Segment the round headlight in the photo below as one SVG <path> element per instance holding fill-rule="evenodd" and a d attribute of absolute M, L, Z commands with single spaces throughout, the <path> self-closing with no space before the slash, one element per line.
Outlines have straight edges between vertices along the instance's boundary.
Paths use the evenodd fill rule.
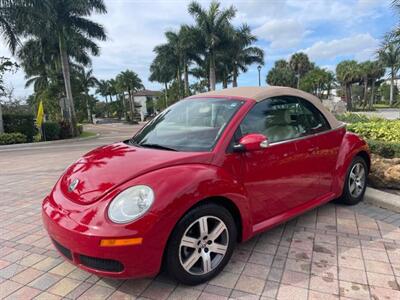
<path fill-rule="evenodd" d="M 154 194 L 153 190 L 149 187 L 145 185 L 138 185 L 126 189 L 117 195 L 112 201 L 109 207 L 108 211 L 108 215 L 111 221 L 115 223 L 125 223 L 130 222 L 138 218 L 144 214 L 151 206 L 154 200 Z"/>

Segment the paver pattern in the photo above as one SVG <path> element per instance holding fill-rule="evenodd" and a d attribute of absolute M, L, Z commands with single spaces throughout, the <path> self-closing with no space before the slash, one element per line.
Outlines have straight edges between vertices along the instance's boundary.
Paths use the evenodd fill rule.
<path fill-rule="evenodd" d="M 67 166 L 86 152 L 94 147 L 131 136 L 138 127 L 116 124 L 91 126 L 102 133 L 101 137 L 94 140 L 64 143 L 36 148 L 9 150 L 0 149 L 0 298 L 11 299 L 173 299 L 303 299 L 383 299 L 400 299 L 400 229 L 397 222 L 400 215 L 364 204 L 349 208 L 331 203 L 314 210 L 274 229 L 257 236 L 248 242 L 238 245 L 231 261 L 220 275 L 206 284 L 192 287 L 179 285 L 163 273 L 155 278 L 131 280 L 116 280 L 100 278 L 78 269 L 60 257 L 53 247 L 42 226 L 40 213 L 41 201 Z"/>

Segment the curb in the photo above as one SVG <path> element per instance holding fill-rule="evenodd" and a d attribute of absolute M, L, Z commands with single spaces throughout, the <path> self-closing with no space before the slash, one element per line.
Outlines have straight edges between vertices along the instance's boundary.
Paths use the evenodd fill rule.
<path fill-rule="evenodd" d="M 394 212 L 400 213 L 400 196 L 375 189 L 373 188 L 367 187 L 365 194 L 364 199 L 365 202 L 373 205 L 376 206 L 390 210 Z"/>
<path fill-rule="evenodd" d="M 62 140 L 50 141 L 31 143 L 26 143 L 7 145 L 1 145 L 0 147 L 0 151 L 3 150 L 9 150 L 27 148 L 31 148 L 49 145 L 54 145 L 73 142 L 77 142 L 89 140 L 98 138 L 100 135 L 98 132 L 96 135 L 87 137 L 79 138 L 64 139 Z"/>

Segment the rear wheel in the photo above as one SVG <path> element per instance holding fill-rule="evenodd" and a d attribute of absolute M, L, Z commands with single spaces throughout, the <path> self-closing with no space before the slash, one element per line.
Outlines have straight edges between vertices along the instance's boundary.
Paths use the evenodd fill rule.
<path fill-rule="evenodd" d="M 345 183 L 343 189 L 343 193 L 338 202 L 349 205 L 354 205 L 358 203 L 363 199 L 367 184 L 368 167 L 365 161 L 362 157 L 356 156 L 353 160 L 348 170 Z"/>
<path fill-rule="evenodd" d="M 174 230 L 167 247 L 166 260 L 168 272 L 179 281 L 185 284 L 192 285 L 199 284 L 211 279 L 219 273 L 225 266 L 231 257 L 236 241 L 237 235 L 237 231 L 233 217 L 228 210 L 221 206 L 214 204 L 206 204 L 197 207 L 190 211 L 179 221 Z"/>

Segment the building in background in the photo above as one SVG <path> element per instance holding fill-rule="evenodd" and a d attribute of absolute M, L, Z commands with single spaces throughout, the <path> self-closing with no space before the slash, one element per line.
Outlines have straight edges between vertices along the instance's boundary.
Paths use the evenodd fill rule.
<path fill-rule="evenodd" d="M 140 116 L 141 121 L 144 121 L 146 117 L 151 115 L 155 113 L 155 105 L 161 94 L 159 91 L 155 91 L 144 89 L 132 94 L 132 97 L 136 111 Z M 129 101 L 129 97 L 130 96 L 126 95 L 128 101 Z"/>

